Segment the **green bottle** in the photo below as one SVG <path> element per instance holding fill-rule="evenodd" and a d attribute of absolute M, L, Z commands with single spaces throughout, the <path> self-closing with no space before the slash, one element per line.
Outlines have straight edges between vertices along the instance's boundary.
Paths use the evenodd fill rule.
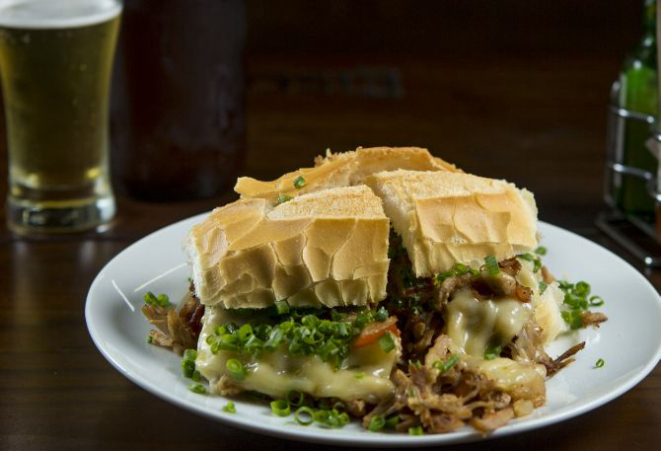
<path fill-rule="evenodd" d="M 618 103 L 620 108 L 656 117 L 658 109 L 657 84 L 656 18 L 656 0 L 645 0 L 644 23 L 644 34 L 640 43 L 626 58 L 619 76 L 620 87 Z M 659 163 L 644 145 L 651 135 L 650 124 L 640 120 L 625 120 L 624 133 L 620 137 L 623 146 L 622 163 L 627 166 L 632 166 L 656 174 Z M 634 215 L 649 222 L 654 222 L 655 203 L 648 193 L 645 181 L 631 176 L 622 176 L 620 188 L 615 191 L 616 205 L 628 215 Z"/>

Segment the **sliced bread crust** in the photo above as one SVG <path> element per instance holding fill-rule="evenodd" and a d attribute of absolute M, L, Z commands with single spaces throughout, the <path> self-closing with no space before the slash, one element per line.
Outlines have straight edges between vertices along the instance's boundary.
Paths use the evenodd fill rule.
<path fill-rule="evenodd" d="M 193 227 L 184 244 L 192 270 L 197 295 L 203 304 L 210 305 L 220 304 L 226 308 L 264 308 L 286 298 L 292 306 L 336 306 L 373 304 L 385 298 L 389 260 L 387 256 L 389 229 L 389 221 L 383 211 L 380 199 L 366 186 L 331 189 L 298 197 L 273 208 L 266 199 L 242 199 L 213 211 L 205 221 Z"/>
<path fill-rule="evenodd" d="M 240 177 L 235 186 L 235 191 L 243 197 L 264 198 L 273 203 L 281 195 L 295 196 L 325 189 L 362 184 L 365 177 L 378 172 L 400 169 L 423 171 L 438 171 L 461 172 L 455 166 L 431 155 L 427 149 L 415 147 L 384 147 L 364 148 L 360 147 L 353 151 L 335 154 L 328 152 L 325 158 L 319 157 L 315 160 L 315 167 L 309 168 L 303 168 L 285 175 L 273 181 L 261 181 L 248 177 Z M 297 188 L 294 182 L 302 176 L 303 185 Z"/>
<path fill-rule="evenodd" d="M 417 277 L 429 277 L 439 272 L 450 270 L 456 262 L 469 263 L 493 255 L 499 260 L 532 250 L 537 244 L 537 211 L 532 194 L 504 181 L 484 178 L 462 173 L 438 172 L 423 172 L 399 170 L 375 174 L 366 178 L 365 182 L 383 201 L 386 214 L 391 220 L 394 229 L 402 238 Z"/>

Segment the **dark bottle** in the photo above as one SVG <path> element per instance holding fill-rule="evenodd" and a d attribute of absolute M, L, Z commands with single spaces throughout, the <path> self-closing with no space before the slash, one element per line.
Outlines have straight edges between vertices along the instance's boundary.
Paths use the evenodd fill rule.
<path fill-rule="evenodd" d="M 244 79 L 243 52 L 245 44 L 245 21 L 244 6 L 242 0 L 171 0 L 165 1 L 125 0 L 113 91 L 112 124 L 112 162 L 113 178 L 118 191 L 143 200 L 182 200 L 209 197 L 234 184 L 245 149 Z"/>
<path fill-rule="evenodd" d="M 619 78 L 619 92 L 616 101 L 616 107 L 639 113 L 641 117 L 656 117 L 658 109 L 657 84 L 656 21 L 656 0 L 645 0 L 645 21 L 644 34 L 641 41 L 625 60 Z M 618 159 L 625 165 L 644 170 L 653 174 L 657 173 L 658 161 L 644 145 L 651 135 L 651 122 L 640 119 L 628 119 L 621 122 L 623 126 L 617 130 L 616 137 L 621 154 Z M 636 216 L 651 222 L 655 214 L 655 202 L 648 193 L 645 180 L 631 176 L 616 176 L 615 191 L 615 201 L 617 206 L 627 214 Z"/>

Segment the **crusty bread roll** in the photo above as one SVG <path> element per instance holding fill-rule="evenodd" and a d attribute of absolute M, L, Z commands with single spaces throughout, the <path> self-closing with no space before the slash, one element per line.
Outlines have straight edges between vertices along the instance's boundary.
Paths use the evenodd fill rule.
<path fill-rule="evenodd" d="M 402 237 L 404 246 L 407 250 L 417 277 L 429 277 L 439 272 L 450 270 L 456 262 L 469 263 L 475 260 L 482 260 L 488 255 L 493 255 L 499 260 L 532 250 L 537 244 L 537 212 L 533 196 L 530 192 L 518 189 L 512 184 L 500 180 L 488 179 L 462 173 L 442 172 L 420 172 L 399 170 L 375 174 L 366 178 L 365 182 L 383 201 L 386 214 L 391 220 L 394 230 Z"/>
<path fill-rule="evenodd" d="M 192 270 L 196 293 L 203 304 L 210 305 L 220 304 L 226 308 L 263 308 L 285 298 L 293 306 L 324 306 L 363 305 L 377 302 L 385 298 L 389 260 L 387 256 L 389 231 L 389 221 L 383 211 L 380 199 L 366 186 L 330 189 L 300 196 L 274 207 L 267 200 L 260 198 L 245 198 L 215 210 L 204 222 L 193 227 L 186 240 L 185 247 Z"/>
<path fill-rule="evenodd" d="M 385 147 L 364 148 L 360 147 L 354 151 L 335 154 L 329 152 L 325 158 L 317 157 L 314 168 L 305 168 L 286 174 L 274 181 L 261 181 L 248 177 L 239 177 L 234 190 L 243 197 L 263 198 L 273 202 L 282 194 L 293 196 L 330 188 L 359 185 L 363 183 L 365 177 L 374 173 L 399 169 L 422 171 L 439 171 L 462 172 L 453 165 L 431 155 L 427 149 L 415 147 L 401 147 L 397 148 Z M 297 189 L 294 185 L 295 180 L 302 176 L 305 183 L 303 187 Z"/>

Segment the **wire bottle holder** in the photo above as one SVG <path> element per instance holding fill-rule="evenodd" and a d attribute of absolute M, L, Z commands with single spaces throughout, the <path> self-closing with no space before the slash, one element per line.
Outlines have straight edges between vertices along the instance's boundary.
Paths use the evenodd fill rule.
<path fill-rule="evenodd" d="M 654 200 L 656 205 L 661 205 L 661 194 L 658 188 L 656 174 L 640 168 L 624 164 L 624 139 L 628 121 L 634 121 L 648 125 L 650 129 L 650 138 L 647 143 L 647 147 L 658 150 L 661 146 L 661 132 L 654 130 L 656 120 L 654 116 L 622 108 L 618 104 L 621 86 L 619 82 L 615 82 L 611 91 L 608 121 L 606 173 L 604 191 L 604 199 L 610 210 L 599 215 L 596 221 L 597 227 L 629 251 L 648 266 L 653 267 L 661 267 L 661 255 L 656 255 L 646 246 L 640 244 L 639 240 L 634 240 L 630 234 L 624 233 L 615 224 L 626 222 L 655 242 L 658 242 L 658 236 L 654 226 L 633 215 L 626 214 L 617 207 L 616 200 L 616 191 L 622 184 L 622 180 L 627 177 L 639 179 L 645 182 L 647 194 Z M 659 153 L 654 149 L 652 153 L 659 159 Z"/>

